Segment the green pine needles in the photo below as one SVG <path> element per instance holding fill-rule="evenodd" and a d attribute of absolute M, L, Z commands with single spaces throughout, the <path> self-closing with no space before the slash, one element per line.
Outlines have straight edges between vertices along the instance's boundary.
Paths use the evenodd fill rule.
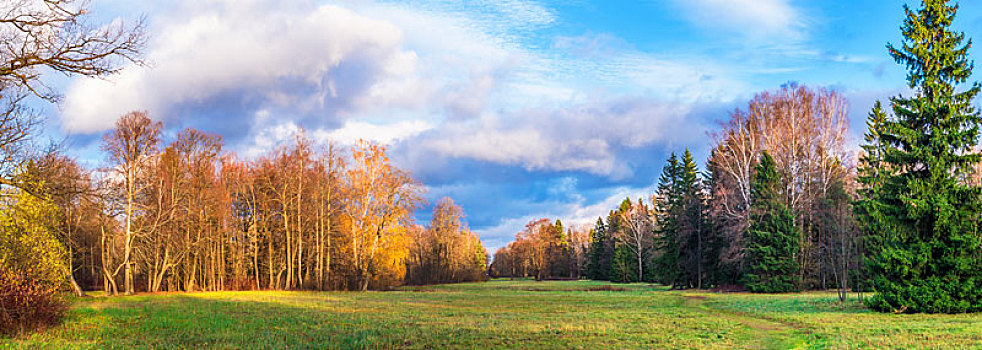
<path fill-rule="evenodd" d="M 967 54 L 972 42 L 962 33 L 952 32 L 950 28 L 958 8 L 945 0 L 926 0 L 916 12 L 905 6 L 907 16 L 902 27 L 904 41 L 901 47 L 888 46 L 891 56 L 908 69 L 907 84 L 916 92 L 913 97 L 896 97 L 891 100 L 893 116 L 888 118 L 878 109 L 871 113 L 871 127 L 860 172 L 865 197 L 858 211 L 867 223 L 871 253 L 869 267 L 876 295 L 866 302 L 873 309 L 888 312 L 958 313 L 982 311 L 982 272 L 979 231 L 980 190 L 965 183 L 971 167 L 981 159 L 975 149 L 979 135 L 980 115 L 971 105 L 980 88 L 977 82 L 959 92 L 957 88 L 968 81 L 973 68 Z"/>
<path fill-rule="evenodd" d="M 750 225 L 746 239 L 747 269 L 743 279 L 746 287 L 750 292 L 779 293 L 796 291 L 798 287 L 798 265 L 794 258 L 800 247 L 800 231 L 796 225 L 793 213 L 786 205 L 782 194 L 778 190 L 781 186 L 780 175 L 777 171 L 774 159 L 767 152 L 763 152 L 760 161 L 756 166 L 752 190 L 752 199 Z"/>

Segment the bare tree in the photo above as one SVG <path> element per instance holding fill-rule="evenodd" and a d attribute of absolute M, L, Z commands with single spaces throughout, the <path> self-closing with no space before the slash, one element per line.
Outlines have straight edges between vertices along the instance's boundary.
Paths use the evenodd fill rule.
<path fill-rule="evenodd" d="M 107 133 L 104 138 L 103 149 L 109 154 L 109 160 L 112 165 L 111 171 L 120 183 L 121 187 L 124 210 L 124 249 L 122 265 L 124 270 L 124 286 L 126 294 L 133 294 L 132 251 L 134 238 L 138 233 L 138 228 L 134 227 L 134 219 L 140 206 L 137 202 L 147 188 L 147 183 L 141 180 L 157 151 L 161 126 L 161 122 L 153 122 L 145 112 L 131 112 L 117 120 L 115 129 Z"/>
<path fill-rule="evenodd" d="M 620 213 L 621 222 L 623 230 L 619 231 L 619 239 L 624 243 L 635 256 L 638 266 L 638 281 L 643 281 L 644 269 L 644 263 L 649 253 L 654 227 L 653 214 L 650 209 L 640 200 L 633 204 L 629 210 Z"/>
<path fill-rule="evenodd" d="M 24 105 L 25 97 L 32 95 L 54 102 L 58 100 L 58 94 L 42 82 L 42 72 L 51 71 L 65 74 L 95 77 L 105 76 L 118 72 L 126 61 L 142 64 L 139 55 L 146 42 L 145 22 L 142 18 L 131 24 L 120 21 L 97 27 L 88 25 L 86 15 L 88 2 L 73 0 L 8 0 L 0 3 L 0 176 L 0 184 L 17 185 L 10 178 L 10 172 L 23 158 L 24 143 L 31 138 L 41 120 L 40 114 Z"/>

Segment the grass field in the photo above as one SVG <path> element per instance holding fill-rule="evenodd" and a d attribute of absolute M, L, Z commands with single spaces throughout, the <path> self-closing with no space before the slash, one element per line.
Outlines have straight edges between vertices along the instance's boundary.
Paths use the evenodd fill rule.
<path fill-rule="evenodd" d="M 107 298 L 98 297 L 76 300 L 64 324 L 24 339 L 0 340 L 0 346 L 16 348 L 130 348 L 134 347 L 193 348 L 487 348 L 666 348 L 968 348 L 982 346 L 982 315 L 898 315 L 867 312 L 856 300 L 840 305 L 832 293 L 770 295 L 722 294 L 668 291 L 663 287 L 637 284 L 608 287 L 607 283 L 588 281 L 556 281 L 544 282 L 499 280 L 483 283 L 404 288 L 389 292 L 231 292 L 147 295 Z"/>

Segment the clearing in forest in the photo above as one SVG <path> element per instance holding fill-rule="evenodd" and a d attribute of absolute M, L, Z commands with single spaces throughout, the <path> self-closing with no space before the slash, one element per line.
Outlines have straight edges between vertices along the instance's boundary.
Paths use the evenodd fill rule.
<path fill-rule="evenodd" d="M 874 348 L 969 347 L 982 343 L 982 315 L 893 315 L 867 311 L 852 294 L 848 303 L 840 304 L 833 293 L 815 293 L 764 295 L 671 291 L 664 287 L 644 284 L 612 284 L 594 281 L 565 281 L 495 280 L 490 282 L 403 288 L 387 292 L 292 292 L 270 291 L 142 295 L 127 297 L 98 297 L 76 300 L 63 324 L 23 339 L 0 341 L 4 347 L 23 348 L 187 347 L 196 348 L 427 348 L 451 346 L 459 348 L 602 348 L 606 347 L 673 348 Z"/>

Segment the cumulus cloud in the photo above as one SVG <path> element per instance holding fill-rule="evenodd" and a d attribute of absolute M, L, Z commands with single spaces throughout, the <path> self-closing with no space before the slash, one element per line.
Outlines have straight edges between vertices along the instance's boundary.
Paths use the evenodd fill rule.
<path fill-rule="evenodd" d="M 581 171 L 624 178 L 631 175 L 631 169 L 626 167 L 626 159 L 620 159 L 617 153 L 625 148 L 637 148 L 659 143 L 667 147 L 695 144 L 708 128 L 703 121 L 690 118 L 690 109 L 688 105 L 668 103 L 646 98 L 627 98 L 582 104 L 556 109 L 548 107 L 531 108 L 510 113 L 485 115 L 475 120 L 448 123 L 435 134 L 429 135 L 420 142 L 425 150 L 454 157 L 468 158 L 504 164 L 523 166 L 529 170 Z"/>
<path fill-rule="evenodd" d="M 207 1 L 187 3 L 172 13 L 154 16 L 154 38 L 149 48 L 150 67 L 129 67 L 113 80 L 77 79 L 68 88 L 61 118 L 61 126 L 68 132 L 87 133 L 101 131 L 111 126 L 114 119 L 129 110 L 148 109 L 158 118 L 179 118 L 175 114 L 190 114 L 183 118 L 193 118 L 195 113 L 231 98 L 230 105 L 240 107 L 226 112 L 239 115 L 226 118 L 241 118 L 252 113 L 249 109 L 286 109 L 296 117 L 306 117 L 311 124 L 323 122 L 313 117 L 326 114 L 335 119 L 343 117 L 344 112 L 373 103 L 372 97 L 386 96 L 390 102 L 415 89 L 403 86 L 414 81 L 416 54 L 401 48 L 402 30 L 390 23 L 365 17 L 344 8 L 332 5 L 297 4 L 293 6 L 280 6 L 279 2 L 259 1 Z"/>

